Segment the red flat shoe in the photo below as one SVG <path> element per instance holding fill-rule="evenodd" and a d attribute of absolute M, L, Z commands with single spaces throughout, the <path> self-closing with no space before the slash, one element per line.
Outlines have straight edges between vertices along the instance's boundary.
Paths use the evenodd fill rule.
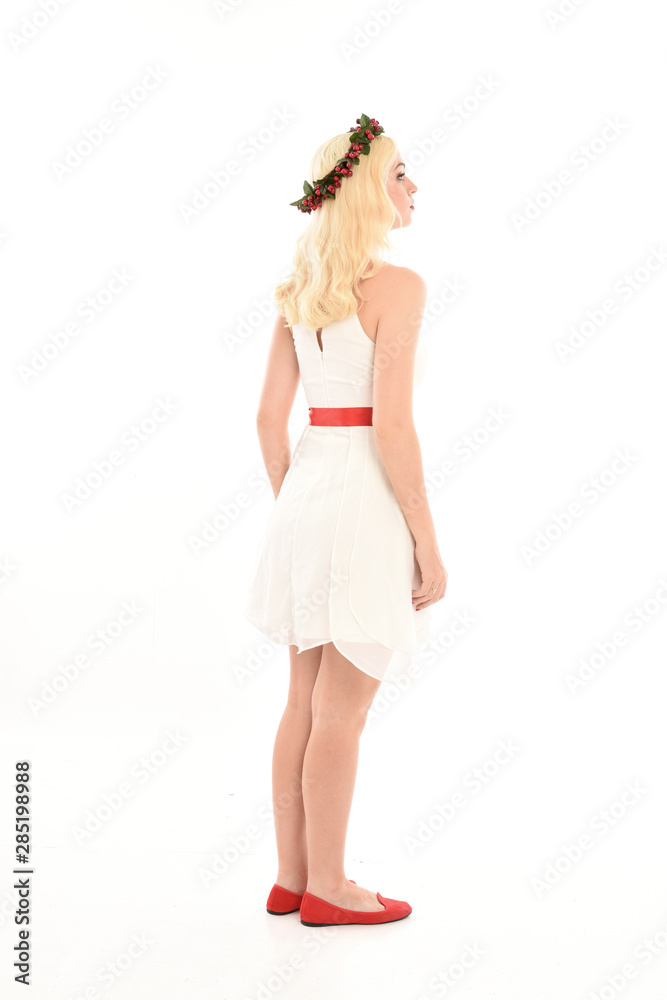
<path fill-rule="evenodd" d="M 293 912 L 300 909 L 301 903 L 303 898 L 303 894 L 294 893 L 274 883 L 266 903 L 267 912 L 274 915 L 282 915 Z M 354 884 L 354 880 L 348 880 Z"/>
<path fill-rule="evenodd" d="M 303 895 L 300 911 L 301 923 L 307 926 L 322 926 L 348 924 L 375 924 L 399 920 L 408 916 L 412 912 L 412 908 L 408 902 L 385 898 L 377 891 L 377 897 L 386 909 L 379 911 L 360 911 L 343 908 L 315 896 L 306 891 Z"/>

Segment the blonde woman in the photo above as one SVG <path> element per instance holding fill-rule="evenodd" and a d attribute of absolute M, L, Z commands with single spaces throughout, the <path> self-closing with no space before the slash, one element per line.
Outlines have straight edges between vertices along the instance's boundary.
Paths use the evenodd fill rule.
<path fill-rule="evenodd" d="M 383 261 L 389 230 L 411 225 L 416 187 L 409 177 L 397 146 L 375 119 L 363 115 L 355 127 L 323 143 L 312 158 L 311 176 L 322 180 L 304 186 L 304 198 L 292 204 L 311 217 L 296 247 L 293 272 L 274 292 L 278 312 L 257 414 L 257 433 L 275 500 L 250 576 L 245 616 L 274 643 L 289 646 L 290 676 L 287 704 L 277 731 L 272 761 L 272 787 L 279 873 L 265 905 L 271 914 L 300 911 L 301 922 L 309 926 L 401 920 L 411 912 L 411 904 L 382 896 L 345 878 L 344 849 L 358 763 L 359 740 L 370 706 L 382 682 L 397 680 L 430 637 L 430 607 L 444 597 L 447 579 L 426 494 L 421 453 L 411 411 L 426 286 L 418 273 Z M 291 454 L 287 423 L 299 384 L 304 386 L 310 419 Z"/>

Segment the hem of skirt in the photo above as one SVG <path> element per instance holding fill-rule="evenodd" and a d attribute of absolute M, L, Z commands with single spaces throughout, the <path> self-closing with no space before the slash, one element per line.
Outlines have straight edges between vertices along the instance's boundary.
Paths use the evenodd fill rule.
<path fill-rule="evenodd" d="M 245 614 L 246 619 L 252 623 L 273 645 L 296 645 L 298 654 L 331 641 L 338 651 L 356 667 L 367 675 L 382 682 L 395 683 L 398 677 L 403 675 L 411 664 L 412 657 L 426 648 L 432 639 L 428 620 L 423 631 L 429 634 L 423 634 L 421 629 L 417 630 L 415 639 L 410 647 L 398 646 L 388 646 L 376 639 L 366 631 L 367 639 L 328 636 L 305 640 L 295 636 L 293 626 L 288 631 L 284 628 L 272 628 Z M 401 670 L 387 668 L 382 676 L 372 672 L 351 657 L 339 644 L 347 642 L 364 643 L 373 646 L 380 646 L 393 654 L 399 654 L 408 661 Z"/>
<path fill-rule="evenodd" d="M 379 640 L 369 631 L 363 629 L 363 638 L 359 635 L 337 637 L 330 635 L 309 640 L 307 645 L 301 645 L 302 640 L 296 636 L 293 627 L 287 633 L 285 628 L 274 628 L 260 623 L 259 619 L 255 619 L 247 615 L 243 616 L 276 645 L 297 645 L 299 652 L 303 651 L 328 642 L 336 642 L 336 637 L 342 642 L 356 642 L 381 646 L 385 649 L 409 655 L 421 651 L 431 640 L 431 638 L 428 619 L 423 629 L 416 629 L 414 641 L 407 645 L 393 645 L 389 646 Z M 422 637 L 421 633 L 428 630 L 429 634 Z"/>

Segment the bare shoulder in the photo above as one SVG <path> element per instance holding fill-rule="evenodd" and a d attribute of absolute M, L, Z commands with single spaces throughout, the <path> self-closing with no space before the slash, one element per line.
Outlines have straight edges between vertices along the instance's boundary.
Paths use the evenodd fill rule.
<path fill-rule="evenodd" d="M 389 264 L 386 266 L 391 270 L 386 273 L 391 273 L 394 277 L 398 277 L 402 280 L 416 280 L 423 281 L 423 278 L 414 270 L 408 267 Z"/>
<path fill-rule="evenodd" d="M 415 271 L 408 267 L 396 265 L 385 262 L 375 277 L 387 279 L 391 282 L 397 280 L 407 282 L 420 282 L 424 279 Z"/>
<path fill-rule="evenodd" d="M 404 332 L 407 326 L 415 335 L 420 327 L 427 296 L 427 285 L 422 276 L 411 268 L 390 265 L 383 275 L 382 292 L 378 304 L 379 325 L 378 330 L 379 335 L 396 335 L 401 328 Z"/>
<path fill-rule="evenodd" d="M 382 281 L 382 299 L 385 305 L 392 308 L 402 300 L 410 299 L 414 304 L 426 299 L 427 289 L 426 282 L 420 274 L 411 268 L 394 265 L 387 265 L 378 274 Z"/>

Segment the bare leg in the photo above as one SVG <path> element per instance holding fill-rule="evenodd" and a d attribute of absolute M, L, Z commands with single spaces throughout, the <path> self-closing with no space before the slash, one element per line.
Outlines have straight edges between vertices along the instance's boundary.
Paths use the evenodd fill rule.
<path fill-rule="evenodd" d="M 371 911 L 384 909 L 374 892 L 352 884 L 346 878 L 344 870 L 344 849 L 358 763 L 359 739 L 367 718 L 367 713 L 381 682 L 363 672 L 342 655 L 331 642 L 323 646 L 321 663 L 313 691 L 312 726 L 303 761 L 303 801 L 305 809 L 308 853 L 308 892 L 344 908 Z"/>
<path fill-rule="evenodd" d="M 307 742 L 311 731 L 312 711 L 311 707 L 312 693 L 319 669 L 323 646 L 317 646 L 298 654 L 296 645 L 289 645 L 290 681 L 287 703 L 277 731 L 272 760 L 272 781 L 274 822 L 279 864 L 276 884 L 293 892 L 302 893 L 306 888 L 308 867 L 305 819 L 302 795 L 302 765 Z"/>

